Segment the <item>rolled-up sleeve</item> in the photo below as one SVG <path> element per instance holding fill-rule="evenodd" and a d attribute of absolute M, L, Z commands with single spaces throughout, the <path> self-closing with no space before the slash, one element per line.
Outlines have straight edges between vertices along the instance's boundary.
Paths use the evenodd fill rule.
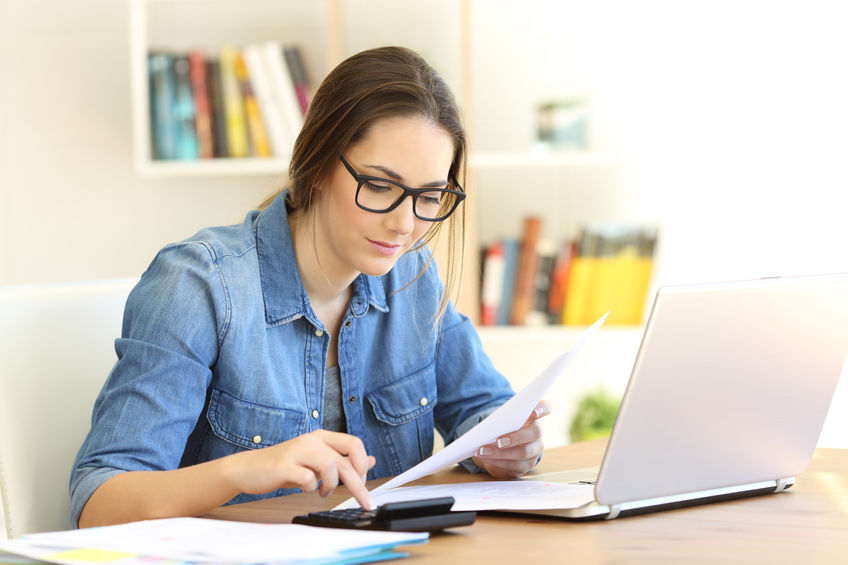
<path fill-rule="evenodd" d="M 227 323 L 226 291 L 210 250 L 201 243 L 184 243 L 166 247 L 156 257 L 128 298 L 121 337 L 114 342 L 118 359 L 94 405 L 91 429 L 78 454 L 70 476 L 71 524 L 76 527 L 82 510 L 91 496 L 105 481 L 121 472 L 140 470 L 170 470 L 179 466 L 188 438 L 195 426 L 204 406 L 211 373 Z"/>

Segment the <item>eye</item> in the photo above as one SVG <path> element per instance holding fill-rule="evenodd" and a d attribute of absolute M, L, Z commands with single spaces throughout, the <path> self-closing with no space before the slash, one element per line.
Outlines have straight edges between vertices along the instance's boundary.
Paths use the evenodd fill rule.
<path fill-rule="evenodd" d="M 381 183 L 370 180 L 366 180 L 368 181 L 363 181 L 362 186 L 370 191 L 379 193 L 386 192 L 392 190 L 393 186 L 389 184 Z"/>
<path fill-rule="evenodd" d="M 441 192 L 427 192 L 419 195 L 419 200 L 422 201 L 422 204 L 436 206 L 440 204 L 443 193 Z"/>

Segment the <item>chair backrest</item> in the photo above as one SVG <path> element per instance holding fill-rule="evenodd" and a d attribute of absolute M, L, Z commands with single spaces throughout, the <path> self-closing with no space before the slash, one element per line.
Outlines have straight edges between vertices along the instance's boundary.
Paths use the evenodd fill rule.
<path fill-rule="evenodd" d="M 114 339 L 120 335 L 122 316 L 127 296 L 137 279 L 0 287 L 0 503 L 0 538 L 13 538 L 31 532 L 69 529 L 69 480 L 72 463 L 89 427 L 93 403 L 115 360 Z"/>

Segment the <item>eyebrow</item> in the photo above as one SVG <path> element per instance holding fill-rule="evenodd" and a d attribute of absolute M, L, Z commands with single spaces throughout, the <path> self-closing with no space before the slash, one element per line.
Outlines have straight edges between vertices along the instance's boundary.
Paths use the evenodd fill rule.
<path fill-rule="evenodd" d="M 369 168 L 376 169 L 388 177 L 398 182 L 403 181 L 403 177 L 398 173 L 391 169 L 380 165 L 373 165 L 365 164 L 364 166 Z M 419 188 L 443 188 L 449 185 L 448 180 L 442 180 L 440 181 L 433 181 L 420 186 Z"/>

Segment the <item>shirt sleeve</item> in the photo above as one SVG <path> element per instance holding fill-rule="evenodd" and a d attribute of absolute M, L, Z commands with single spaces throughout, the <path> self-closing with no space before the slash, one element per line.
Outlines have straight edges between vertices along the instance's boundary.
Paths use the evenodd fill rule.
<path fill-rule="evenodd" d="M 448 444 L 474 426 L 513 396 L 514 392 L 506 378 L 494 368 L 488 356 L 484 351 L 479 337 L 470 320 L 449 305 L 441 321 L 442 327 L 439 338 L 436 363 L 438 394 L 438 403 L 436 407 L 436 428 Z"/>
<path fill-rule="evenodd" d="M 72 471 L 70 484 L 72 525 L 77 526 L 80 513 L 90 497 L 103 482 L 120 472 L 140 470 L 166 470 L 178 468 L 188 439 L 203 409 L 214 363 L 228 323 L 226 289 L 217 268 L 211 248 L 202 243 L 183 243 L 166 247 L 157 256 L 130 295 L 125 309 L 122 336 L 114 342 L 118 359 L 94 405 L 91 429 L 78 454 Z"/>

